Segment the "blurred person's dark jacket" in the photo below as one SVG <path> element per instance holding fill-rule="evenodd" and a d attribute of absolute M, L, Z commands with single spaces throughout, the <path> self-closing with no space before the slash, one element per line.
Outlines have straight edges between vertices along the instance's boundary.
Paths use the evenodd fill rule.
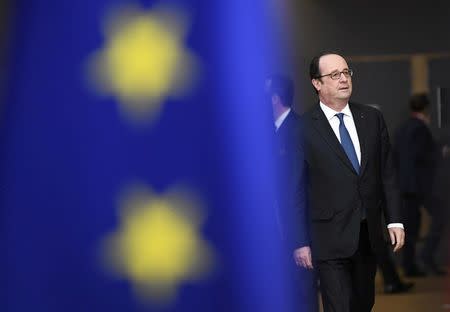
<path fill-rule="evenodd" d="M 305 269 L 297 266 L 294 261 L 292 251 L 298 247 L 310 246 L 310 241 L 308 223 L 307 200 L 305 196 L 306 180 L 305 171 L 303 167 L 303 152 L 301 149 L 301 137 L 300 116 L 291 109 L 289 113 L 275 133 L 276 149 L 276 156 L 278 180 L 277 186 L 277 209 L 280 225 L 281 235 L 285 253 L 287 267 L 293 280 L 289 287 L 294 296 L 297 300 L 295 304 L 297 311 L 314 312 L 318 311 L 316 280 L 314 271 Z"/>
<path fill-rule="evenodd" d="M 306 185 L 303 166 L 303 159 L 300 141 L 301 140 L 300 123 L 300 117 L 292 109 L 275 134 L 276 142 L 276 157 L 279 181 L 278 188 L 277 204 L 281 226 L 281 234 L 287 248 L 291 251 L 298 247 L 309 246 L 310 242 L 307 217 L 307 203 L 304 189 Z"/>
<path fill-rule="evenodd" d="M 437 146 L 430 130 L 426 123 L 419 119 L 411 117 L 396 131 L 394 152 L 400 192 L 405 195 L 412 195 L 421 197 L 431 195 L 438 158 Z"/>
<path fill-rule="evenodd" d="M 421 214 L 420 209 L 423 205 L 433 219 L 430 226 L 420 255 L 421 263 L 435 272 L 440 272 L 434 261 L 434 257 L 441 238 L 444 227 L 442 216 L 443 208 L 434 191 L 436 170 L 440 159 L 438 147 L 427 124 L 422 120 L 413 116 L 406 121 L 396 132 L 395 145 L 395 158 L 400 190 L 402 194 L 403 210 L 405 217 L 405 225 L 408 232 L 403 250 L 402 266 L 406 276 L 411 277 L 420 277 L 425 275 L 416 258 L 416 245 L 418 241 L 421 222 Z"/>

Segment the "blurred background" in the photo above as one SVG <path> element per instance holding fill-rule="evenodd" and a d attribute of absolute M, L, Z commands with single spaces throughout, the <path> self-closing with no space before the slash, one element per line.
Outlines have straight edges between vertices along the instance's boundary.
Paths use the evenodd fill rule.
<path fill-rule="evenodd" d="M 301 113 L 317 104 L 308 73 L 310 59 L 321 50 L 337 51 L 346 57 L 354 71 L 353 101 L 371 105 L 383 111 L 392 139 L 397 128 L 409 117 L 408 98 L 414 93 L 427 93 L 431 104 L 431 130 L 440 147 L 450 145 L 450 39 L 450 1 L 377 1 L 277 0 L 250 4 L 232 0 L 213 3 L 206 1 L 163 1 L 85 0 L 68 3 L 46 0 L 13 1 L 1 0 L 0 5 L 0 31 L 1 203 L 1 221 L 5 256 L 1 258 L 1 311 L 292 311 L 296 296 L 285 289 L 288 278 L 282 267 L 274 234 L 277 230 L 270 204 L 273 198 L 270 120 L 270 109 L 262 95 L 264 77 L 273 72 L 289 74 L 296 82 L 295 109 Z M 382 275 L 377 276 L 377 297 L 374 311 L 437 311 L 450 309 L 447 275 L 405 278 L 400 266 L 401 256 L 391 257 L 403 281 L 415 283 L 414 288 L 399 294 L 387 294 Z M 436 186 L 445 204 L 443 209 L 449 210 L 449 157 L 439 163 Z M 435 255 L 439 266 L 447 267 L 449 242 L 447 229 Z M 423 208 L 418 251 L 432 221 Z M 141 253 L 164 266 L 142 267 Z M 173 245 L 170 259 L 155 257 Z M 128 41 L 128 38 L 153 38 L 147 43 Z M 139 237 L 155 237 L 150 248 Z M 165 207 L 178 207 L 179 214 L 166 213 Z M 161 232 L 147 232 L 161 224 Z M 155 215 L 163 221 L 152 224 Z"/>

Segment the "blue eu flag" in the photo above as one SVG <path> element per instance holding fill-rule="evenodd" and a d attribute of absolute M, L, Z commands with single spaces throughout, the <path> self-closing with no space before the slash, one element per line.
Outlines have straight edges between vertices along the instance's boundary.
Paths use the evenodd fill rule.
<path fill-rule="evenodd" d="M 278 64 L 273 35 L 277 26 L 268 14 L 271 4 L 260 1 L 250 4 L 240 0 L 216 1 L 134 1 L 84 0 L 72 1 L 29 0 L 15 2 L 11 19 L 7 87 L 2 117 L 1 156 L 1 228 L 5 254 L 2 260 L 4 290 L 1 311 L 110 311 L 290 311 L 293 300 L 287 288 L 289 277 L 285 271 L 273 204 L 274 173 L 271 149 L 271 111 L 263 97 L 264 76 Z"/>

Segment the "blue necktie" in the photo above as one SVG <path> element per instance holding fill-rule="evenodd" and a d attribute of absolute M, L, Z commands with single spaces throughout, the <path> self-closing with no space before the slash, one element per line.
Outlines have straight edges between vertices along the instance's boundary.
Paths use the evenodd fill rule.
<path fill-rule="evenodd" d="M 339 126 L 339 131 L 341 142 L 341 144 L 348 158 L 351 162 L 354 168 L 359 175 L 360 167 L 355 149 L 348 131 L 346 127 L 345 126 L 343 119 L 344 115 L 343 113 L 339 113 L 335 115 L 339 118 L 340 123 Z"/>

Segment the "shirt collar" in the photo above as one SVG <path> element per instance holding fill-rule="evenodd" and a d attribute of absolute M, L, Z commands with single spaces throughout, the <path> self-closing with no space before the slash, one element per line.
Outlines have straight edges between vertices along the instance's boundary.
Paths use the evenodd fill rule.
<path fill-rule="evenodd" d="M 282 124 L 291 110 L 291 108 L 290 108 L 284 112 L 284 113 L 279 116 L 275 122 L 275 125 L 277 131 Z"/>
<path fill-rule="evenodd" d="M 327 106 L 321 102 L 320 103 L 320 107 L 324 113 L 327 119 L 327 120 L 331 120 L 335 115 L 339 113 L 343 113 L 346 116 L 352 117 L 352 114 L 348 102 L 341 112 L 336 111 Z"/>

